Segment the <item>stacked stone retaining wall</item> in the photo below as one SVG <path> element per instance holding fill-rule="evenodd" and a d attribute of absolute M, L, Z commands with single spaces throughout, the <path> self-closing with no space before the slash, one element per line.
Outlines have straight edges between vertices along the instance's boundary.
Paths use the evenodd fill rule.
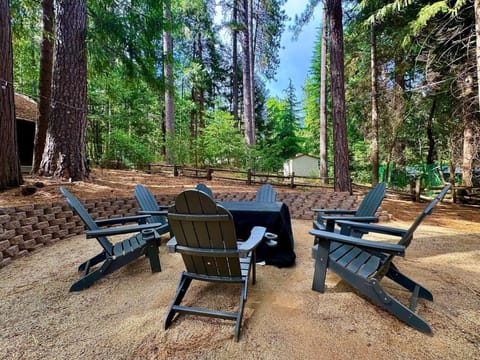
<path fill-rule="evenodd" d="M 14 207 L 0 208 L 0 269 L 16 259 L 26 255 L 43 247 L 84 232 L 84 225 L 80 218 L 76 216 L 66 202 L 23 205 Z M 277 201 L 281 201 L 287 204 L 292 218 L 313 220 L 312 208 L 330 208 L 355 209 L 358 204 L 358 196 L 346 193 L 326 192 L 316 193 L 308 192 L 299 192 L 295 193 L 277 193 Z M 135 199 L 131 198 L 117 198 L 91 199 L 82 201 L 94 220 L 131 215 L 137 214 L 138 208 Z M 214 198 L 218 201 L 253 201 L 256 193 L 238 192 L 230 192 L 228 193 L 216 193 Z M 175 195 L 157 195 L 157 201 L 161 204 L 173 204 Z"/>

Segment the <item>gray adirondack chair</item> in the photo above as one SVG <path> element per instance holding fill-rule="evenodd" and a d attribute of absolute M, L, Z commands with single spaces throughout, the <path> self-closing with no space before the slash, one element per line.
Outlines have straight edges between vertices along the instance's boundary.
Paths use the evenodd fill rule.
<path fill-rule="evenodd" d="M 430 333 L 431 329 L 427 322 L 415 313 L 418 297 L 433 301 L 433 296 L 428 290 L 403 274 L 393 263 L 395 256 L 405 256 L 406 249 L 412 241 L 414 232 L 426 216 L 430 214 L 437 203 L 441 201 L 450 188 L 450 184 L 447 184 L 436 198 L 431 201 L 407 230 L 349 221 L 338 221 L 342 228 L 340 234 L 317 229 L 310 230 L 310 234 L 318 238 L 320 242 L 312 248 L 315 261 L 315 268 L 312 289 L 324 293 L 326 272 L 327 268 L 333 271 L 372 302 L 419 331 Z M 385 290 L 380 283 L 384 275 L 412 293 L 409 307 L 402 304 Z M 362 239 L 358 237 L 350 235 L 350 230 L 360 229 L 372 233 L 385 234 L 401 238 L 397 244 Z"/>
<path fill-rule="evenodd" d="M 66 198 L 68 204 L 84 223 L 87 228 L 86 235 L 87 238 L 95 238 L 103 249 L 99 254 L 83 263 L 78 267 L 78 271 L 81 272 L 81 278 L 71 286 L 70 291 L 80 291 L 90 286 L 96 281 L 105 276 L 111 273 L 141 256 L 146 255 L 149 259 L 152 272 L 157 272 L 161 271 L 158 247 L 160 237 L 158 231 L 162 231 L 169 225 L 155 224 L 157 223 L 146 224 L 145 222 L 149 215 L 142 215 L 108 219 L 94 221 L 80 201 L 75 197 L 65 188 L 61 186 L 60 190 Z M 134 235 L 127 238 L 114 244 L 108 240 L 107 236 L 136 233 Z M 132 222 L 143 223 L 145 224 L 122 227 L 116 227 L 101 229 L 104 226 L 131 223 Z M 91 272 L 92 267 L 101 263 L 101 265 Z"/>
<path fill-rule="evenodd" d="M 169 206 L 163 205 L 159 205 L 153 194 L 144 186 L 140 184 L 136 184 L 134 191 L 134 195 L 138 204 L 140 209 L 139 214 L 145 214 L 150 215 L 146 220 L 147 223 L 154 223 L 162 225 L 158 231 L 160 236 L 165 233 L 170 231 L 167 218 L 168 210 Z"/>
<path fill-rule="evenodd" d="M 198 183 L 196 187 L 197 190 L 202 191 L 213 199 L 214 198 L 213 193 L 213 192 L 210 187 L 203 183 Z"/>
<path fill-rule="evenodd" d="M 187 190 L 177 196 L 175 206 L 169 209 L 168 220 L 175 236 L 167 244 L 167 251 L 181 253 L 186 269 L 182 272 L 175 296 L 166 316 L 164 325 L 166 330 L 172 323 L 176 313 L 181 313 L 212 317 L 216 317 L 235 321 L 235 340 L 238 341 L 245 303 L 247 296 L 247 286 L 250 273 L 252 273 L 252 281 L 254 285 L 256 276 L 255 265 L 255 249 L 263 239 L 266 229 L 262 227 L 254 227 L 248 240 L 244 242 L 237 242 L 233 219 L 231 214 L 228 210 L 217 204 L 204 192 L 196 190 Z M 242 285 L 238 310 L 234 312 L 230 312 L 180 305 L 190 285 L 193 280 L 227 283 L 238 283 Z"/>
<path fill-rule="evenodd" d="M 323 230 L 334 231 L 335 227 L 335 222 L 338 220 L 347 220 L 370 223 L 378 221 L 377 217 L 374 216 L 385 196 L 386 186 L 386 182 L 381 182 L 366 194 L 356 210 L 336 209 L 312 209 L 316 214 L 316 219 L 313 223 L 313 228 Z"/>
<path fill-rule="evenodd" d="M 276 200 L 276 193 L 272 185 L 270 184 L 264 184 L 257 190 L 256 197 L 256 201 L 259 202 L 275 202 Z"/>

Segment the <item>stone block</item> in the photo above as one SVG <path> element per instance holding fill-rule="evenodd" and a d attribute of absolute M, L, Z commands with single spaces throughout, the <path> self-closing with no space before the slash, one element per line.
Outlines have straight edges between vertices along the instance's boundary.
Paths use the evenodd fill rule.
<path fill-rule="evenodd" d="M 9 246 L 10 248 L 10 241 L 8 240 L 2 240 L 4 241 L 0 241 L 0 252 L 6 250 Z"/>
<path fill-rule="evenodd" d="M 36 244 L 45 244 L 52 240 L 53 236 L 52 234 L 44 234 L 44 235 L 38 237 L 34 240 L 38 243 Z"/>
<path fill-rule="evenodd" d="M 2 268 L 8 265 L 12 262 L 12 259 L 9 257 L 7 257 L 0 261 L 0 268 Z"/>
<path fill-rule="evenodd" d="M 15 259 L 17 259 L 28 255 L 29 254 L 28 250 L 24 250 L 26 249 L 22 250 L 19 250 L 17 254 L 15 255 Z"/>
<path fill-rule="evenodd" d="M 21 245 L 24 241 L 24 236 L 22 235 L 19 235 L 15 236 L 9 240 L 11 245 Z"/>
<path fill-rule="evenodd" d="M 26 205 L 15 206 L 16 212 L 22 212 L 33 211 L 34 209 L 34 205 L 32 204 L 24 204 Z"/>
<path fill-rule="evenodd" d="M 33 229 L 36 230 L 40 230 L 48 228 L 50 224 L 49 223 L 48 221 L 43 221 L 45 222 L 39 222 L 33 225 Z"/>
<path fill-rule="evenodd" d="M 0 240 L 8 240 L 12 238 L 16 235 L 16 231 L 12 229 L 13 230 L 6 230 L 6 229 L 1 233 L 0 234 Z"/>
<path fill-rule="evenodd" d="M 55 238 L 59 239 L 63 239 L 64 237 L 68 235 L 68 230 L 64 229 L 62 229 L 57 232 L 52 234 L 53 236 L 52 240 L 56 239 Z"/>
<path fill-rule="evenodd" d="M 0 215 L 0 225 L 3 224 L 5 224 L 11 221 L 11 217 L 12 216 L 4 214 L 6 215 Z"/>
<path fill-rule="evenodd" d="M 13 230 L 21 227 L 20 222 L 21 221 L 15 220 L 13 221 L 11 221 L 5 224 L 4 223 L 4 228 L 8 230 Z"/>
<path fill-rule="evenodd" d="M 54 225 L 46 228 L 42 229 L 42 234 L 52 234 L 56 232 L 60 229 L 59 225 Z"/>
<path fill-rule="evenodd" d="M 3 250 L 4 254 L 6 257 L 10 257 L 14 258 L 19 252 L 19 246 L 17 245 L 11 245 L 13 246 L 9 246 L 7 249 Z"/>
<path fill-rule="evenodd" d="M 32 240 L 23 241 L 23 243 L 19 244 L 19 248 L 22 250 L 30 250 L 35 248 L 36 244 L 37 244 L 35 240 L 31 239 Z"/>
<path fill-rule="evenodd" d="M 49 221 L 49 224 L 52 226 L 57 226 L 65 224 L 67 222 L 66 218 L 59 218 L 57 219 L 56 219 Z"/>
<path fill-rule="evenodd" d="M 10 215 L 12 221 L 17 220 L 23 220 L 27 218 L 26 212 L 16 212 Z"/>
<path fill-rule="evenodd" d="M 32 225 L 38 223 L 38 217 L 32 217 L 28 218 L 27 216 L 27 218 L 20 220 L 21 225 L 23 226 L 28 225 Z"/>
<path fill-rule="evenodd" d="M 31 232 L 23 235 L 25 241 L 26 240 L 35 239 L 41 236 L 42 235 L 42 231 L 40 230 L 34 230 Z"/>
<path fill-rule="evenodd" d="M 55 220 L 55 215 L 53 214 L 43 214 L 38 216 L 39 222 L 47 221 L 51 221 Z"/>

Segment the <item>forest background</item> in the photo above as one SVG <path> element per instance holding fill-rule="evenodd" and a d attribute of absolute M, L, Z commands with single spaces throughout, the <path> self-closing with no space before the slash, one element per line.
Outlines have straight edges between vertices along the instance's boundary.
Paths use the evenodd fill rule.
<path fill-rule="evenodd" d="M 399 174 L 417 176 L 437 170 L 442 175 L 468 186 L 474 185 L 479 142 L 479 107 L 480 17 L 478 1 L 373 1 L 351 2 L 309 0 L 304 12 L 295 17 L 292 30 L 295 36 L 311 18 L 315 8 L 323 6 L 323 17 L 318 26 L 318 41 L 310 51 L 312 59 L 302 98 L 298 100 L 294 86 L 290 83 L 281 96 L 271 97 L 264 84 L 278 72 L 280 39 L 286 35 L 287 15 L 283 9 L 284 0 L 228 0 L 221 1 L 83 0 L 76 2 L 45 0 L 2 0 L 2 37 L 11 31 L 11 50 L 2 51 L 2 63 L 11 54 L 11 80 L 6 67 L 1 69 L 2 111 L 9 87 L 38 101 L 40 114 L 37 130 L 33 173 L 80 180 L 88 176 L 89 166 L 119 163 L 126 167 L 141 168 L 150 162 L 163 161 L 179 165 L 220 166 L 276 172 L 280 170 L 284 161 L 299 153 L 319 156 L 321 178 L 325 183 L 333 176 L 337 182 L 336 159 L 346 154 L 348 168 L 341 175 L 358 183 L 375 183 L 381 180 L 395 181 Z M 335 95 L 335 79 L 340 80 L 344 98 Z M 338 119 L 338 101 L 343 102 L 344 119 Z M 334 56 L 340 43 L 342 60 Z M 2 189 L 16 182 L 2 180 Z M 346 138 L 338 140 L 340 130 L 345 131 Z M 11 170 L 2 168 L 2 179 Z M 3 131 L 3 136 L 10 138 L 12 133 Z M 8 38 L 1 46 L 7 50 Z M 4 148 L 10 141 L 1 141 Z M 2 122 L 8 122 L 2 112 Z"/>

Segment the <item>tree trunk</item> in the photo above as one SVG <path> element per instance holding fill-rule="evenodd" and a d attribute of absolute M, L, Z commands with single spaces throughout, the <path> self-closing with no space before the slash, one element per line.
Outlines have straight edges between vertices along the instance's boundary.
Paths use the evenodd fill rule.
<path fill-rule="evenodd" d="M 233 116 L 235 123 L 240 128 L 239 116 L 238 99 L 238 62 L 238 33 L 237 29 L 238 17 L 238 0 L 233 0 L 233 22 L 235 27 L 232 32 L 232 108 Z"/>
<path fill-rule="evenodd" d="M 473 162 L 475 157 L 476 149 L 474 138 L 475 134 L 475 129 L 474 118 L 471 114 L 465 113 L 462 115 L 464 116 L 463 123 L 464 127 L 463 132 L 464 136 L 463 141 L 463 151 L 462 174 L 462 185 L 470 187 L 473 186 L 472 175 L 473 166 Z"/>
<path fill-rule="evenodd" d="M 164 31 L 163 41 L 164 53 L 164 64 L 165 86 L 165 120 L 166 136 L 167 142 L 172 140 L 175 134 L 174 121 L 174 85 L 173 62 L 173 42 L 171 33 L 172 23 L 171 4 L 170 0 L 166 0 L 165 3 L 165 8 L 164 12 L 166 21 L 166 31 Z M 168 145 L 166 148 L 166 161 L 169 165 L 173 163 L 173 155 Z"/>
<path fill-rule="evenodd" d="M 250 68 L 249 67 L 250 74 L 249 78 L 250 82 L 249 86 L 251 103 L 250 102 L 251 110 L 251 118 L 250 122 L 251 130 L 251 144 L 256 144 L 256 135 L 255 112 L 255 78 L 254 74 L 255 62 L 255 46 L 253 24 L 254 19 L 253 12 L 253 0 L 248 0 L 248 22 L 249 44 Z"/>
<path fill-rule="evenodd" d="M 326 105 L 327 97 L 327 48 L 328 24 L 326 4 L 324 1 L 322 20 L 321 56 L 320 73 L 320 130 L 319 149 L 320 161 L 319 166 L 320 180 L 322 184 L 328 184 L 328 143 L 327 120 L 327 109 Z"/>
<path fill-rule="evenodd" d="M 86 0 L 69 1 L 65 0 L 58 0 L 56 4 L 57 14 L 55 24 L 55 61 L 53 73 L 52 106 L 48 127 L 45 148 L 39 171 L 42 175 L 74 180 L 83 180 L 88 177 L 89 171 L 86 160 L 87 86 L 87 68 L 86 37 L 87 23 Z"/>
<path fill-rule="evenodd" d="M 23 182 L 19 160 L 16 129 L 16 123 L 14 99 L 13 74 L 13 60 L 11 31 L 9 9 L 9 0 L 4 0 L 0 2 L 0 191 L 4 190 L 8 187 L 19 186 Z"/>
<path fill-rule="evenodd" d="M 378 101 L 377 103 L 378 95 L 377 70 L 377 50 L 375 25 L 371 24 L 371 109 L 372 131 L 371 147 L 372 152 L 371 154 L 372 176 L 372 186 L 378 185 L 379 180 L 379 159 L 378 136 L 379 130 L 378 107 Z"/>
<path fill-rule="evenodd" d="M 53 63 L 54 27 L 54 13 L 53 0 L 42 0 L 43 16 L 43 30 L 41 48 L 39 83 L 39 116 L 36 128 L 34 144 L 34 152 L 32 173 L 38 173 L 45 146 L 47 132 L 50 112 Z"/>
<path fill-rule="evenodd" d="M 343 30 L 341 0 L 327 0 L 327 8 L 329 17 L 330 37 L 331 80 L 333 112 L 334 154 L 334 172 L 335 178 L 334 187 L 335 191 L 352 192 L 352 187 L 349 168 L 349 160 L 347 135 L 345 97 L 344 78 L 344 61 Z"/>
<path fill-rule="evenodd" d="M 476 43 L 476 55 L 477 77 L 477 91 L 479 104 L 478 104 L 480 109 L 480 0 L 474 0 L 475 21 Z"/>
<path fill-rule="evenodd" d="M 432 104 L 431 109 L 427 123 L 427 129 L 426 129 L 428 141 L 428 152 L 426 161 L 427 165 L 431 165 L 434 164 L 435 158 L 435 140 L 433 134 L 433 120 L 436 108 L 436 97 L 434 97 L 433 100 Z"/>
<path fill-rule="evenodd" d="M 250 46 L 249 21 L 249 13 L 248 0 L 243 0 L 242 19 L 243 26 L 242 41 L 242 63 L 243 99 L 245 141 L 247 145 L 254 145 L 254 140 L 252 132 L 252 102 L 251 93 L 250 65 Z"/>

